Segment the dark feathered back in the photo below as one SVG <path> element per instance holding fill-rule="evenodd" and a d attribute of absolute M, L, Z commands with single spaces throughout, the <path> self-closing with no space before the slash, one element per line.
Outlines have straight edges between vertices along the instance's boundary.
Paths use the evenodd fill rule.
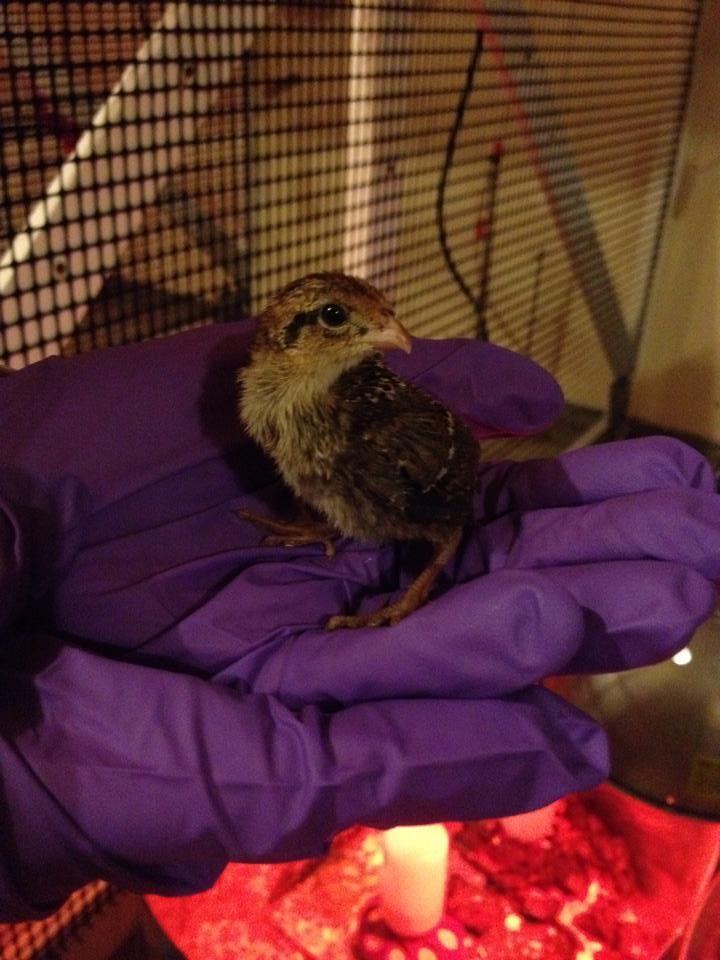
<path fill-rule="evenodd" d="M 429 533 L 439 536 L 449 528 L 461 526 L 470 519 L 479 457 L 478 446 L 466 426 L 443 405 L 392 373 L 377 359 L 372 358 L 344 373 L 333 386 L 332 395 L 337 408 L 343 412 L 347 445 L 334 464 L 334 472 L 345 487 L 345 495 L 359 500 L 372 516 L 369 521 L 386 531 L 383 536 L 428 537 Z"/>

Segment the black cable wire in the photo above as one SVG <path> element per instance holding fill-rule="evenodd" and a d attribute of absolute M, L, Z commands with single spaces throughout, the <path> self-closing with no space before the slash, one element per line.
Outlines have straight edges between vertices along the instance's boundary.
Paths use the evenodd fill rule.
<path fill-rule="evenodd" d="M 505 149 L 503 142 L 499 139 L 489 157 L 490 165 L 487 184 L 483 192 L 487 194 L 484 243 L 479 274 L 479 290 L 477 298 L 477 313 L 476 336 L 483 339 L 489 339 L 488 335 L 485 317 L 488 304 L 495 232 L 495 213 L 500 167 Z"/>
<path fill-rule="evenodd" d="M 253 120 L 252 107 L 253 86 L 251 76 L 254 60 L 251 46 L 248 46 L 242 58 L 242 72 L 241 76 L 242 94 L 242 119 L 245 144 L 242 159 L 242 186 L 244 197 L 244 247 L 243 251 L 244 269 L 242 277 L 236 279 L 239 306 L 241 315 L 249 315 L 252 309 L 253 283 L 252 265 L 253 261 L 253 216 L 254 212 L 253 201 L 254 197 L 253 168 L 254 157 L 250 154 L 253 143 L 253 135 L 251 125 Z"/>
<path fill-rule="evenodd" d="M 482 31 L 477 31 L 474 46 L 468 66 L 465 80 L 456 109 L 452 125 L 449 133 L 445 156 L 436 195 L 436 218 L 439 242 L 447 267 L 461 291 L 471 304 L 477 317 L 477 330 L 479 339 L 488 339 L 480 301 L 471 291 L 458 269 L 448 243 L 445 221 L 445 200 L 448 176 L 453 163 L 458 135 L 462 124 L 469 95 L 472 91 L 477 65 L 483 50 L 484 35 Z"/>

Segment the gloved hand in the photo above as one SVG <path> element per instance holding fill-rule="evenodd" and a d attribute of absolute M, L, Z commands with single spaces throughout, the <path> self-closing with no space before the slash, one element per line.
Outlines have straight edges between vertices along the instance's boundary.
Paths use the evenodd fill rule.
<path fill-rule="evenodd" d="M 676 441 L 657 439 L 591 448 L 548 461 L 486 465 L 480 479 L 475 523 L 436 599 L 394 628 L 324 633 L 321 623 L 345 603 L 380 603 L 379 591 L 395 592 L 417 559 L 406 549 L 345 542 L 333 560 L 314 547 L 280 549 L 260 547 L 258 531 L 232 513 L 235 507 L 287 511 L 288 499 L 262 455 L 245 441 L 234 418 L 233 373 L 248 346 L 249 324 L 201 329 L 160 341 L 37 365 L 0 382 L 0 621 L 6 629 L 0 644 L 0 775 L 5 796 L 0 812 L 0 914 L 7 919 L 49 911 L 73 888 L 98 875 L 139 891 L 190 892 L 209 885 L 228 860 L 275 860 L 317 855 L 344 826 L 497 816 L 520 812 L 600 781 L 608 771 L 605 739 L 593 722 L 536 684 L 547 675 L 570 670 L 614 670 L 657 660 L 675 651 L 711 611 L 720 564 L 720 515 L 711 472 L 700 456 Z M 531 363 L 496 347 L 470 342 L 416 342 L 412 355 L 394 366 L 472 420 L 478 433 L 532 433 L 555 417 L 561 399 L 551 379 Z"/>

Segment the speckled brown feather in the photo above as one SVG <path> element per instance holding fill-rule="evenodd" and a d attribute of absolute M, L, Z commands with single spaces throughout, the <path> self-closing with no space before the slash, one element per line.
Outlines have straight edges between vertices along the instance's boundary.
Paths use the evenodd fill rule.
<path fill-rule="evenodd" d="M 379 358 L 372 357 L 341 375 L 330 390 L 330 399 L 337 412 L 336 421 L 344 438 L 333 464 L 333 482 L 356 513 L 356 529 L 364 527 L 361 538 L 375 540 L 424 538 L 435 541 L 445 538 L 449 530 L 462 526 L 470 520 L 478 463 L 478 447 L 466 426 L 443 405 L 389 371 Z"/>

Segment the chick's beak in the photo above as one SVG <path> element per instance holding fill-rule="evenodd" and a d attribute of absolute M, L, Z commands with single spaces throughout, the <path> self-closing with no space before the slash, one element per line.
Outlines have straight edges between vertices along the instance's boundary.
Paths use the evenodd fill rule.
<path fill-rule="evenodd" d="M 393 314 L 383 325 L 370 331 L 365 338 L 376 349 L 382 351 L 399 349 L 407 353 L 411 353 L 411 338 L 409 332 Z"/>

